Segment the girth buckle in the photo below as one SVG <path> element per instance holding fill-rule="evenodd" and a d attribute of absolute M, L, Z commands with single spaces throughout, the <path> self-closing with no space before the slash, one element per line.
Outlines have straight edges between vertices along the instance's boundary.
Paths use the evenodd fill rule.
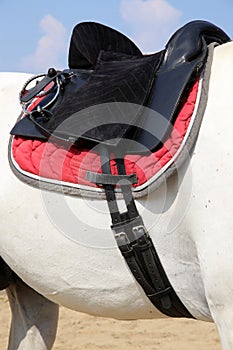
<path fill-rule="evenodd" d="M 146 235 L 147 237 L 148 235 L 147 231 L 144 225 L 141 216 L 138 216 L 134 218 L 133 219 L 118 223 L 111 226 L 115 238 L 117 242 L 118 246 L 127 245 L 136 242 L 142 237 Z"/>

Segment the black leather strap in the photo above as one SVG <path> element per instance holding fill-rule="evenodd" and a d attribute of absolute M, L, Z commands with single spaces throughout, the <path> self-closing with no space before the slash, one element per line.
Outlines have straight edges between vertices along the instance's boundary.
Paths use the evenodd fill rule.
<path fill-rule="evenodd" d="M 144 234 L 139 240 L 134 242 L 132 245 L 124 246 L 119 247 L 128 265 L 133 273 L 135 278 L 144 290 L 146 294 L 155 307 L 159 309 L 164 314 L 171 317 L 182 317 L 193 318 L 193 317 L 184 306 L 176 294 L 167 277 L 150 237 Z M 137 270 L 139 265 L 140 267 L 141 275 Z M 143 281 L 146 280 L 146 283 Z"/>
<path fill-rule="evenodd" d="M 111 172 L 110 159 L 107 148 L 103 147 L 101 150 L 101 162 L 103 174 L 107 174 L 107 177 L 103 177 L 104 181 L 103 185 L 112 221 L 111 227 L 118 246 L 136 280 L 141 286 L 147 296 L 156 308 L 166 315 L 173 317 L 182 317 L 193 318 L 176 294 L 167 277 L 153 243 L 148 233 L 145 228 L 143 221 L 137 210 L 133 197 L 130 183 L 124 184 L 121 187 L 122 194 L 126 204 L 127 211 L 120 214 L 115 193 L 115 185 L 120 176 L 127 177 L 125 170 L 124 161 L 122 157 L 115 158 L 119 175 L 115 177 Z M 101 180 L 101 176 L 92 178 Z M 109 184 L 106 183 L 106 179 L 110 179 Z"/>

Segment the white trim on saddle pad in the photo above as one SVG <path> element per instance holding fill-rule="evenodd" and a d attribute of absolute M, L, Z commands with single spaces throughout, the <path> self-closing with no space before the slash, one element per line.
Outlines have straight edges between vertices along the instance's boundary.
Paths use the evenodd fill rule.
<path fill-rule="evenodd" d="M 195 144 L 207 103 L 209 82 L 211 71 L 211 66 L 215 44 L 210 44 L 208 51 L 208 57 L 206 65 L 199 82 L 197 96 L 194 110 L 185 135 L 178 149 L 172 158 L 154 175 L 143 184 L 132 188 L 133 198 L 139 198 L 146 195 L 160 186 L 175 170 L 177 171 L 188 157 L 190 157 L 193 147 Z M 52 191 L 60 192 L 71 195 L 78 195 L 95 198 L 101 198 L 105 199 L 105 190 L 99 187 L 94 187 L 57 180 L 32 174 L 22 169 L 15 160 L 12 153 L 12 147 L 13 137 L 11 137 L 9 144 L 9 160 L 12 170 L 17 177 L 24 182 L 35 187 Z M 117 196 L 121 197 L 120 190 L 116 189 Z"/>

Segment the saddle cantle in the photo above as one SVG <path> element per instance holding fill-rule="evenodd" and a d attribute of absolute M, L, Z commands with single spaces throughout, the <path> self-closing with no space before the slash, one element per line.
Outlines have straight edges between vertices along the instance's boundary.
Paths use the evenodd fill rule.
<path fill-rule="evenodd" d="M 22 116 L 10 133 L 21 136 L 13 138 L 13 152 L 10 147 L 11 166 L 16 174 L 18 170 L 14 156 L 17 152 L 14 147 L 32 139 L 43 149 L 43 158 L 46 153 L 44 146 L 48 144 L 57 149 L 53 142 L 67 150 L 63 143 L 68 144 L 68 150 L 75 149 L 80 153 L 84 150 L 90 155 L 92 146 L 99 145 L 99 167 L 93 171 L 85 171 L 85 179 L 103 191 L 107 201 L 112 221 L 111 228 L 119 248 L 135 278 L 153 304 L 166 315 L 174 317 L 193 317 L 177 296 L 166 275 L 151 239 L 139 214 L 134 200 L 132 188 L 139 180 L 136 173 L 126 171 L 126 156 L 148 158 L 144 153 L 150 151 L 156 162 L 156 156 L 171 148 L 177 148 L 169 161 L 165 163 L 166 172 L 183 146 L 191 152 L 197 136 L 203 114 L 198 118 L 191 116 L 200 109 L 193 105 L 201 94 L 198 83 L 204 81 L 207 69 L 203 75 L 209 52 L 208 45 L 212 43 L 221 44 L 231 40 L 222 30 L 209 22 L 201 21 L 193 21 L 182 27 L 171 38 L 163 51 L 149 55 L 143 55 L 133 42 L 117 31 L 97 23 L 81 23 L 74 28 L 69 53 L 69 69 L 61 72 L 52 68 L 36 86 L 28 89 L 26 84 L 21 93 L 21 102 L 24 108 Z M 170 134 L 181 121 L 189 125 L 178 136 L 176 147 Z M 126 205 L 126 211 L 120 212 L 115 194 L 119 188 Z M 192 108 L 183 114 L 184 101 L 191 102 Z M 195 128 L 195 135 L 190 136 Z"/>

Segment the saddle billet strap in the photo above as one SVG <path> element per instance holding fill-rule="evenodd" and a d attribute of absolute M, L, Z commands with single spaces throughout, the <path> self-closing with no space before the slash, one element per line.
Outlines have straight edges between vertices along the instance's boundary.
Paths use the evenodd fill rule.
<path fill-rule="evenodd" d="M 108 149 L 104 145 L 100 149 L 102 173 L 97 176 L 91 176 L 92 180 L 98 180 L 98 185 L 103 178 L 102 185 L 105 191 L 107 201 L 112 221 L 111 228 L 114 234 L 115 239 L 120 250 L 136 280 L 141 286 L 147 296 L 155 307 L 164 314 L 171 317 L 180 317 L 193 318 L 176 294 L 167 277 L 155 248 L 153 243 L 145 227 L 142 219 L 138 212 L 136 205 L 133 198 L 131 189 L 132 181 L 127 182 L 128 176 L 125 171 L 124 160 L 122 156 L 115 158 L 119 175 L 112 175 L 110 164 L 110 157 Z M 115 193 L 115 186 L 119 177 L 122 182 L 124 177 L 123 185 L 119 184 L 127 210 L 120 214 Z M 107 179 L 110 179 L 109 184 L 107 183 Z"/>

